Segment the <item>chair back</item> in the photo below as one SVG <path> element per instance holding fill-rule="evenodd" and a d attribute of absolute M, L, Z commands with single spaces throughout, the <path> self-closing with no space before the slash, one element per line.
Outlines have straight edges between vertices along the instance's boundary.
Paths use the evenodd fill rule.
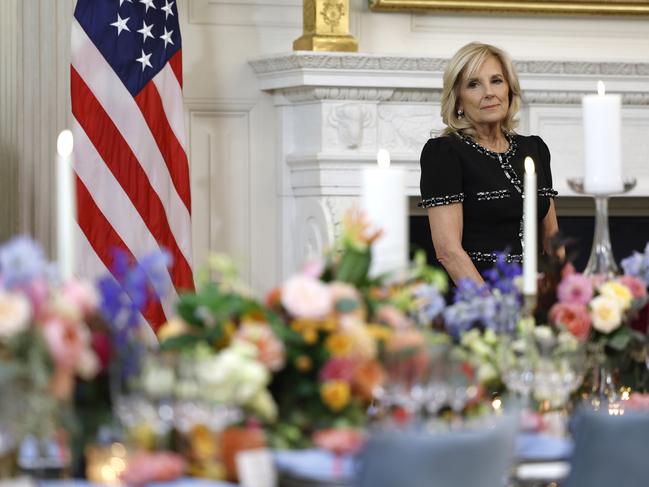
<path fill-rule="evenodd" d="M 619 416 L 612 416 L 604 412 L 587 411 L 582 413 L 575 425 L 575 446 L 571 460 L 570 474 L 562 486 L 569 487 L 609 487 L 613 486 L 634 487 L 646 487 L 649 483 L 649 457 L 647 453 L 647 445 L 649 441 L 649 413 L 629 412 Z"/>
<path fill-rule="evenodd" d="M 516 424 L 513 416 L 508 415 L 478 429 L 466 429 L 427 434 L 423 433 L 383 432 L 374 434 L 369 440 L 361 458 L 355 486 L 362 487 L 501 487 L 505 485 L 512 463 Z"/>

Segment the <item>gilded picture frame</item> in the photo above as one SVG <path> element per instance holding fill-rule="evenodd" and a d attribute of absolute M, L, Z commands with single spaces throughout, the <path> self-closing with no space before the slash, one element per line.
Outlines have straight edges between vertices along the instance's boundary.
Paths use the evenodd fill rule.
<path fill-rule="evenodd" d="M 530 14 L 545 14 L 552 15 L 557 14 L 580 15 L 632 15 L 649 16 L 649 0 L 498 0 L 369 0 L 370 9 L 376 11 L 479 11 L 486 12 Z"/>

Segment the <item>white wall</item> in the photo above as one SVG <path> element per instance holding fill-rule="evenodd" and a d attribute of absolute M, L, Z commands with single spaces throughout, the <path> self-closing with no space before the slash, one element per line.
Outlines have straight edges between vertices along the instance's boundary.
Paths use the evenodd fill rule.
<path fill-rule="evenodd" d="M 262 92 L 248 61 L 263 54 L 291 51 L 292 41 L 301 34 L 302 0 L 178 0 L 182 28 L 186 102 L 194 213 L 195 263 L 201 262 L 208 250 L 224 251 L 240 259 L 245 276 L 259 292 L 266 290 L 279 279 L 279 247 L 278 188 L 282 175 L 276 161 L 281 150 L 276 135 L 280 119 L 269 95 Z M 67 106 L 67 76 L 69 57 L 66 43 L 72 0 L 0 0 L 21 8 L 3 9 L 3 24 L 15 22 L 21 29 L 0 29 L 1 53 L 6 56 L 8 45 L 17 45 L 19 64 L 15 71 L 4 69 L 0 81 L 0 94 L 6 94 L 17 81 L 24 81 L 17 108 L 2 104 L 2 161 L 5 165 L 7 150 L 18 155 L 21 171 L 0 179 L 0 195 L 18 186 L 20 208 L 11 208 L 3 223 L 17 220 L 16 226 L 34 234 L 52 251 L 55 233 L 51 221 L 54 196 L 48 171 L 57 131 L 65 124 Z M 363 52 L 448 57 L 465 42 L 478 40 L 503 46 L 517 59 L 649 62 L 649 19 L 601 17 L 558 17 L 450 14 L 434 13 L 422 14 L 369 12 L 366 0 L 352 0 L 350 28 Z M 4 128 L 15 119 L 20 138 Z"/>

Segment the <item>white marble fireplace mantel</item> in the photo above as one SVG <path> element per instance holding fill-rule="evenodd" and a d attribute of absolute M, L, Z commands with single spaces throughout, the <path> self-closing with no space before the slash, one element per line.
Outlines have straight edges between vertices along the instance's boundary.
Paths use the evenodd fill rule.
<path fill-rule="evenodd" d="M 407 170 L 407 194 L 413 197 L 419 197 L 419 157 L 421 148 L 432 132 L 443 128 L 439 114 L 442 74 L 447 59 L 363 54 L 294 52 L 267 56 L 249 62 L 258 77 L 261 90 L 272 93 L 277 111 L 278 149 L 276 156 L 280 181 L 282 270 L 284 275 L 291 273 L 307 256 L 319 254 L 335 237 L 342 214 L 359 195 L 361 167 L 375 162 L 377 150 L 384 147 L 390 151 L 393 163 Z M 575 196 L 567 186 L 566 178 L 582 175 L 583 147 L 581 117 L 581 99 L 584 94 L 595 92 L 597 80 L 604 80 L 608 92 L 623 94 L 623 155 L 625 175 L 638 178 L 638 186 L 630 195 L 649 197 L 649 63 L 573 62 L 545 60 L 516 62 L 524 97 L 520 118 L 519 133 L 541 135 L 551 149 L 554 184 L 560 195 Z"/>

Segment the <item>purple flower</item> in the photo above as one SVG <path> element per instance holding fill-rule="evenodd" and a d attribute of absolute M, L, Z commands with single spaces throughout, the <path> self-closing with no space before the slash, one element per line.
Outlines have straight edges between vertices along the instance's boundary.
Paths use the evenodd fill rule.
<path fill-rule="evenodd" d="M 487 289 L 485 286 L 481 286 L 471 279 L 465 278 L 461 278 L 457 284 L 454 295 L 454 302 L 456 303 L 460 301 L 469 301 L 476 297 L 484 294 Z"/>
<path fill-rule="evenodd" d="M 49 271 L 49 265 L 44 255 L 42 248 L 37 243 L 27 236 L 16 236 L 0 247 L 0 275 L 5 287 L 9 289 L 26 284 L 34 280 L 48 275 Z"/>
<path fill-rule="evenodd" d="M 635 252 L 630 256 L 622 260 L 621 265 L 625 272 L 625 274 L 633 276 L 643 280 L 647 286 L 649 283 L 649 242 L 644 250 L 644 253 Z"/>
<path fill-rule="evenodd" d="M 557 295 L 559 302 L 586 305 L 589 303 L 593 296 L 594 291 L 591 279 L 579 273 L 572 273 L 563 278 L 557 288 Z"/>
<path fill-rule="evenodd" d="M 441 295 L 436 286 L 428 285 L 421 285 L 415 290 L 414 295 L 421 303 L 419 307 L 419 321 L 424 322 L 430 322 L 436 318 L 444 309 L 446 304 L 443 296 Z"/>

